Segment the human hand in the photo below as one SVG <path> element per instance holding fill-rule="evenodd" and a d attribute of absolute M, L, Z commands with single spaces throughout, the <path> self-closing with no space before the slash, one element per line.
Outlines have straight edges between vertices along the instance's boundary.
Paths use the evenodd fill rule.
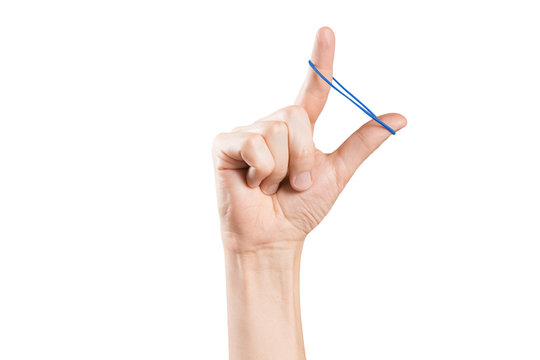
<path fill-rule="evenodd" d="M 219 211 L 221 219 L 223 243 L 226 249 L 239 253 L 264 249 L 297 247 L 309 232 L 321 222 L 359 165 L 389 137 L 390 133 L 374 121 L 369 121 L 352 134 L 338 149 L 329 154 L 321 152 L 313 144 L 314 125 L 326 102 L 330 86 L 309 68 L 307 76 L 294 105 L 281 109 L 247 126 L 239 127 L 228 133 L 219 134 L 215 139 L 213 148 Z M 321 28 L 317 34 L 311 59 L 325 77 L 332 79 L 335 39 L 331 28 Z M 379 118 L 395 130 L 403 128 L 406 124 L 405 118 L 398 114 L 387 114 Z"/>

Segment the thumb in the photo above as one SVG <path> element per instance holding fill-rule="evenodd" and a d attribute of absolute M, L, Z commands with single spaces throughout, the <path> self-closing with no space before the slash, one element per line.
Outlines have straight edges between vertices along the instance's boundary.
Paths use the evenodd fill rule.
<path fill-rule="evenodd" d="M 340 185 L 344 187 L 356 170 L 362 163 L 372 153 L 391 135 L 389 131 L 373 120 L 371 120 L 363 125 L 356 131 L 336 150 L 330 155 L 334 163 Z M 404 116 L 395 113 L 391 113 L 380 116 L 379 119 L 390 126 L 393 129 L 397 131 L 405 127 L 407 122 Z"/>

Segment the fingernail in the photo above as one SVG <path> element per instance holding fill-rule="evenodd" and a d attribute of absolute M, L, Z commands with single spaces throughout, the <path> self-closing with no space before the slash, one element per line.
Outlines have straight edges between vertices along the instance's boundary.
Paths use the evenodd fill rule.
<path fill-rule="evenodd" d="M 296 188 L 300 190 L 304 190 L 308 189 L 311 185 L 311 176 L 310 172 L 306 171 L 297 175 L 294 179 L 294 184 Z"/>
<path fill-rule="evenodd" d="M 263 192 L 268 195 L 272 195 L 272 194 L 276 193 L 276 192 L 278 188 L 279 184 L 274 184 L 267 186 L 264 190 L 263 188 Z"/>

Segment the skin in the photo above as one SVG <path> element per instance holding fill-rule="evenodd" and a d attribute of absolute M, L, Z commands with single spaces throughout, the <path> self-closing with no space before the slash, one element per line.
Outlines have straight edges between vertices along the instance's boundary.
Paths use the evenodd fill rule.
<path fill-rule="evenodd" d="M 307 234 L 320 223 L 360 164 L 390 136 L 389 132 L 374 121 L 369 121 L 352 134 L 338 149 L 328 155 L 314 147 L 313 134 L 316 121 L 326 102 L 330 87 L 310 69 L 304 83 L 293 105 L 281 109 L 253 123 L 216 136 L 212 150 L 215 169 L 217 194 L 226 267 L 230 359 L 305 359 L 299 304 L 299 273 L 302 248 Z M 331 80 L 335 45 L 335 36 L 330 28 L 322 27 L 317 33 L 311 59 L 324 76 Z M 378 117 L 396 131 L 406 126 L 406 119 L 400 114 L 387 114 Z"/>

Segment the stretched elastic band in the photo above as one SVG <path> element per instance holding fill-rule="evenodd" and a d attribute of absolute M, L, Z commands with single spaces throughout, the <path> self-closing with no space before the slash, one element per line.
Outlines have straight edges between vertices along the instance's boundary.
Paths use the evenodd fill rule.
<path fill-rule="evenodd" d="M 377 118 L 377 116 L 364 104 L 350 92 L 334 78 L 331 79 L 336 82 L 336 84 L 340 87 L 349 95 L 354 99 L 352 99 L 339 89 L 335 86 L 319 71 L 313 63 L 309 59 L 309 64 L 314 71 L 327 83 L 333 88 L 359 108 L 366 114 L 386 129 L 393 135 L 397 134 L 394 130 L 385 123 Z"/>

